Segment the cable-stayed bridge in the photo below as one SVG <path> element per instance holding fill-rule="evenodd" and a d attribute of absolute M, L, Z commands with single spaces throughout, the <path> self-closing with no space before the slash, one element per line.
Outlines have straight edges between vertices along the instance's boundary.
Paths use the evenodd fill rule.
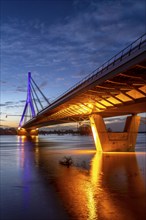
<path fill-rule="evenodd" d="M 30 72 L 28 75 L 28 87 L 27 98 L 23 114 L 20 123 L 18 132 L 19 136 L 25 134 L 34 135 L 38 134 L 36 129 L 40 127 L 63 123 L 66 123 L 90 119 L 91 125 L 97 150 L 110 151 L 129 151 L 133 150 L 136 142 L 136 138 L 140 121 L 140 117 L 136 114 L 146 112 L 146 34 L 145 34 L 125 48 L 81 81 L 67 91 L 51 103 L 47 99 L 32 78 Z M 103 118 L 124 115 L 130 115 L 127 118 L 124 130 L 122 133 L 107 132 Z M 37 91 L 39 92 L 48 105 L 44 108 L 38 96 Z M 31 116 L 28 121 L 28 112 L 30 112 Z"/>

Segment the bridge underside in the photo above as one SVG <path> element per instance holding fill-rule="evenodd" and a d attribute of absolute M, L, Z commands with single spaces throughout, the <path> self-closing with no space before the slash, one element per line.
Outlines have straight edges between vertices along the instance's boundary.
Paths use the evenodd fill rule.
<path fill-rule="evenodd" d="M 66 123 L 85 120 L 90 118 L 91 124 L 96 125 L 96 132 L 99 138 L 100 129 L 97 121 L 100 121 L 100 125 L 104 127 L 103 123 L 102 118 L 125 115 L 135 115 L 139 113 L 146 112 L 146 58 L 146 50 L 138 51 L 137 54 L 132 55 L 126 54 L 126 58 L 124 60 L 118 59 L 104 68 L 103 68 L 101 72 L 92 76 L 80 84 L 64 95 L 63 95 L 46 108 L 40 112 L 39 112 L 37 116 L 33 118 L 22 127 L 26 129 L 35 129 L 40 127 L 58 124 L 62 123 Z M 124 141 L 125 136 L 127 138 L 127 142 L 122 143 L 118 142 L 120 152 L 121 151 L 127 151 L 124 146 L 128 145 L 128 150 L 134 149 L 136 134 L 131 140 L 131 132 L 137 133 L 140 119 L 135 117 L 136 118 L 127 119 L 129 130 L 123 132 L 128 132 L 127 134 L 119 135 L 111 134 L 107 134 L 105 130 L 104 131 L 106 138 L 106 147 L 101 147 L 103 151 L 115 149 L 111 143 L 115 141 L 113 138 Z M 132 129 L 131 130 L 131 126 L 136 128 Z M 134 120 L 136 122 L 131 122 Z M 111 147 L 107 147 L 108 145 Z"/>
<path fill-rule="evenodd" d="M 136 114 L 141 112 L 145 112 L 146 100 L 146 77 L 145 73 L 146 67 L 145 62 L 144 62 L 131 68 L 126 71 L 121 72 L 117 75 L 106 80 L 87 90 L 75 97 L 64 103 L 58 107 L 41 115 L 36 118 L 38 119 L 33 119 L 32 125 L 28 123 L 28 128 L 34 129 L 39 127 L 58 124 L 79 121 L 86 120 L 90 120 L 94 138 L 95 143 L 97 151 L 134 151 L 138 129 L 140 121 L 140 117 L 136 116 Z M 103 119 L 103 118 L 108 117 L 124 115 L 129 115 L 127 114 L 130 114 L 135 115 L 127 118 L 127 120 L 124 131 L 120 133 L 107 132 Z M 38 133 L 33 131 L 33 135 L 37 135 Z M 26 132 L 28 133 L 32 136 L 32 132 Z M 22 135 L 20 131 L 18 135 Z M 25 126 L 27 131 L 27 124 L 26 126 Z"/>
<path fill-rule="evenodd" d="M 90 115 L 95 114 L 101 115 L 103 118 L 124 115 L 133 114 L 137 114 L 146 111 L 146 73 L 145 75 L 146 67 L 146 63 L 143 62 L 125 71 L 121 72 L 115 76 L 111 77 L 104 81 L 98 82 L 94 87 L 86 89 L 86 90 L 67 101 L 52 109 L 51 108 L 43 112 L 35 118 L 33 119 L 24 126 L 26 128 L 32 128 L 32 129 L 44 126 L 55 125 L 55 124 L 72 122 L 77 121 L 81 121 L 87 119 Z"/>

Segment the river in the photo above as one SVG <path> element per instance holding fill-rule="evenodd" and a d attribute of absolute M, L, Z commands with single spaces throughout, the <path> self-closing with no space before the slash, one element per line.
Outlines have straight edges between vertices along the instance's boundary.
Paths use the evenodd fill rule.
<path fill-rule="evenodd" d="M 31 140 L 25 137 L 9 136 L 0 136 L 0 140 L 1 144 L 0 149 L 0 220 L 7 220 L 73 220 L 143 220 L 146 216 L 146 169 L 145 165 L 146 161 L 146 134 L 138 134 L 136 148 L 136 152 L 126 153 L 96 153 L 92 136 L 64 135 L 53 135 L 34 137 Z M 74 164 L 68 168 L 59 164 L 59 162 L 65 156 L 71 156 Z"/>

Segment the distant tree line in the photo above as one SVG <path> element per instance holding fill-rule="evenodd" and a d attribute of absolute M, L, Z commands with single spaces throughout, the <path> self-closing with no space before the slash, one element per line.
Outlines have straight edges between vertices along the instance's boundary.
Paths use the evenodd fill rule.
<path fill-rule="evenodd" d="M 88 131 L 73 130 L 71 129 L 67 130 L 55 130 L 49 131 L 43 130 L 39 131 L 39 134 L 42 135 L 48 135 L 53 134 L 62 135 L 69 134 L 78 135 L 76 134 L 81 135 L 89 135 L 92 133 Z"/>
<path fill-rule="evenodd" d="M 0 128 L 0 135 L 17 135 L 17 129 L 15 128 Z"/>
<path fill-rule="evenodd" d="M 42 135 L 48 135 L 52 134 L 63 135 L 67 134 L 80 135 L 90 135 L 92 134 L 90 125 L 83 125 L 79 126 L 76 130 L 71 129 L 61 130 L 62 129 L 58 130 L 39 130 L 39 134 Z M 1 126 L 0 131 L 0 135 L 17 135 L 17 128 L 2 128 Z M 107 130 L 108 132 L 112 132 L 111 128 L 108 128 Z M 140 133 L 146 133 L 145 131 L 141 131 L 141 132 L 139 130 L 139 134 Z"/>
<path fill-rule="evenodd" d="M 91 134 L 91 130 L 90 126 L 87 126 L 83 125 L 77 128 L 79 129 L 76 130 L 71 129 L 61 130 L 62 129 L 58 130 L 49 130 L 51 131 L 47 130 L 39 130 L 39 134 L 42 135 L 46 135 L 55 134 L 59 135 L 70 134 L 86 135 L 90 135 Z M 17 135 L 17 129 L 15 128 L 0 128 L 0 135 Z"/>

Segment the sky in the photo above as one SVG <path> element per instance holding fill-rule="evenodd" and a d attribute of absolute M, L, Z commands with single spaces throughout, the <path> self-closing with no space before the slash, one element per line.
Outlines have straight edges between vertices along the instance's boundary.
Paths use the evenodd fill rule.
<path fill-rule="evenodd" d="M 21 115 L 24 107 L 27 93 L 27 73 L 31 72 L 33 78 L 50 102 L 64 92 L 118 52 L 145 33 L 146 7 L 145 0 L 55 0 L 0 0 L 1 7 L 0 32 L 0 53 L 1 57 L 0 64 L 0 83 L 1 87 L 0 94 L 0 101 L 1 126 L 18 126 L 20 117 L 6 116 L 7 115 Z"/>

